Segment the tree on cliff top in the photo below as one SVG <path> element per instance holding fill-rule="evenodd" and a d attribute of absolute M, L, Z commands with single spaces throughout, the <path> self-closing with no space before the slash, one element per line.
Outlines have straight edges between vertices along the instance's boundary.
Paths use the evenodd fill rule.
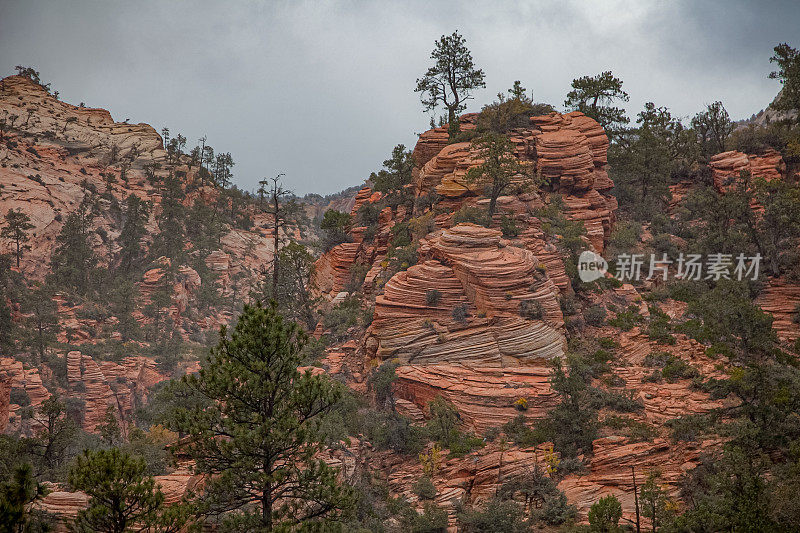
<path fill-rule="evenodd" d="M 24 252 L 32 248 L 25 244 L 29 239 L 28 232 L 35 227 L 30 221 L 30 217 L 19 209 L 15 210 L 10 209 L 5 216 L 5 225 L 0 232 L 0 236 L 9 240 L 15 245 L 15 252 L 17 269 L 20 265 L 20 260 Z"/>
<path fill-rule="evenodd" d="M 490 224 L 496 209 L 497 198 L 510 188 L 514 183 L 518 183 L 521 188 L 532 183 L 531 172 L 531 166 L 520 161 L 515 154 L 516 145 L 503 135 L 491 132 L 476 139 L 473 144 L 484 163 L 470 169 L 464 179 L 469 183 L 475 183 L 484 187 L 485 194 L 490 198 L 488 210 Z"/>
<path fill-rule="evenodd" d="M 594 119 L 604 127 L 610 138 L 629 121 L 624 109 L 610 105 L 616 101 L 628 102 L 629 98 L 628 94 L 622 89 L 623 81 L 613 75 L 610 70 L 594 76 L 585 76 L 572 80 L 572 90 L 567 95 L 564 105 L 567 109 L 577 110 Z"/>
<path fill-rule="evenodd" d="M 466 46 L 466 40 L 456 31 L 450 36 L 443 35 L 435 44 L 431 57 L 435 62 L 433 66 L 429 67 L 425 75 L 417 80 L 417 85 L 415 92 L 421 93 L 421 101 L 426 112 L 435 110 L 440 103 L 448 110 L 449 135 L 452 139 L 459 131 L 459 124 L 457 114 L 466 108 L 465 101 L 472 98 L 471 91 L 485 86 L 483 69 L 475 69 L 471 53 Z"/>
<path fill-rule="evenodd" d="M 787 110 L 795 110 L 800 109 L 800 52 L 786 43 L 782 43 L 774 48 L 774 54 L 769 61 L 778 64 L 778 70 L 770 73 L 768 78 L 780 80 L 783 87 L 780 97 L 775 104 L 777 108 Z"/>
<path fill-rule="evenodd" d="M 204 409 L 179 407 L 173 417 L 177 428 L 193 436 L 184 449 L 196 462 L 198 471 L 210 474 L 204 501 L 210 513 L 222 515 L 224 527 L 236 531 L 290 531 L 301 526 L 306 529 L 334 527 L 352 503 L 351 489 L 337 481 L 337 471 L 317 456 L 323 448 L 322 421 L 339 399 L 340 392 L 326 377 L 298 371 L 307 337 L 296 324 L 284 321 L 274 305 L 266 308 L 258 306 L 246 306 L 230 336 L 224 326 L 220 333 L 221 340 L 197 375 L 184 376 L 183 383 L 215 403 Z"/>
<path fill-rule="evenodd" d="M 697 134 L 703 155 L 709 157 L 726 150 L 726 141 L 734 129 L 734 125 L 731 120 L 728 113 L 721 101 L 716 101 L 707 106 L 706 110 L 695 115 L 691 122 L 692 127 Z"/>

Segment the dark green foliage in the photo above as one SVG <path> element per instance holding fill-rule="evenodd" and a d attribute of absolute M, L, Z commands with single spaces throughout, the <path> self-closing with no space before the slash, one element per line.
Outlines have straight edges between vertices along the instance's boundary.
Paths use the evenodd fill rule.
<path fill-rule="evenodd" d="M 512 500 L 503 500 L 493 499 L 488 502 L 484 509 L 462 511 L 458 516 L 460 526 L 459 530 L 468 533 L 521 533 L 531 531 L 530 526 L 525 522 L 521 506 Z"/>
<path fill-rule="evenodd" d="M 273 269 L 276 261 L 279 267 L 277 281 L 277 287 L 273 287 L 275 277 L 272 268 L 263 272 L 260 286 L 253 292 L 252 296 L 266 306 L 270 300 L 276 301 L 283 315 L 289 319 L 305 325 L 309 329 L 313 329 L 316 325 L 316 314 L 313 307 L 317 301 L 313 296 L 311 287 L 315 258 L 304 245 L 292 241 L 280 249 L 273 264 Z"/>
<path fill-rule="evenodd" d="M 127 197 L 125 204 L 124 220 L 118 241 L 120 246 L 119 261 L 122 272 L 127 273 L 138 268 L 143 257 L 143 250 L 141 242 L 146 233 L 146 224 L 149 218 L 151 206 L 149 202 L 143 201 L 136 195 L 132 194 Z"/>
<path fill-rule="evenodd" d="M 515 186 L 521 189 L 528 187 L 533 183 L 532 173 L 533 169 L 530 164 L 521 162 L 515 154 L 516 145 L 505 136 L 497 133 L 489 132 L 473 140 L 472 145 L 483 162 L 477 166 L 470 168 L 465 177 L 466 182 L 474 183 L 483 188 L 485 195 L 489 198 L 488 219 L 490 226 L 496 209 L 497 198 Z"/>
<path fill-rule="evenodd" d="M 430 414 L 430 418 L 426 425 L 427 436 L 432 440 L 436 441 L 444 448 L 449 449 L 450 456 L 455 457 L 462 456 L 477 448 L 485 445 L 482 439 L 471 434 L 459 431 L 461 418 L 455 406 L 440 396 L 438 396 L 428 404 Z"/>
<path fill-rule="evenodd" d="M 590 307 L 584 312 L 583 316 L 587 324 L 594 326 L 602 326 L 605 322 L 606 314 L 606 310 L 604 306 L 600 305 L 597 305 Z"/>
<path fill-rule="evenodd" d="M 692 120 L 692 126 L 697 135 L 703 155 L 709 158 L 715 154 L 725 151 L 726 147 L 726 141 L 735 127 L 721 101 L 717 101 L 708 105 L 706 110 L 697 114 Z"/>
<path fill-rule="evenodd" d="M 460 130 L 457 114 L 466 108 L 466 100 L 471 99 L 471 94 L 474 89 L 485 87 L 483 70 L 475 68 L 471 54 L 467 48 L 465 39 L 456 30 L 451 36 L 443 35 L 436 43 L 431 55 L 434 65 L 430 67 L 422 78 L 417 79 L 417 86 L 414 92 L 419 92 L 425 112 L 434 111 L 440 104 L 447 108 L 450 138 L 454 137 Z"/>
<path fill-rule="evenodd" d="M 332 308 L 329 312 L 324 314 L 323 321 L 327 336 L 334 342 L 342 342 L 348 338 L 348 331 L 352 328 L 356 327 L 363 323 L 364 315 L 359 298 L 350 296 Z"/>
<path fill-rule="evenodd" d="M 69 484 L 73 490 L 81 490 L 89 496 L 88 508 L 79 510 L 74 522 L 74 528 L 79 531 L 90 531 L 116 533 L 122 533 L 134 527 L 152 528 L 161 531 L 179 531 L 188 518 L 188 512 L 178 514 L 164 512 L 164 495 L 156 485 L 152 477 L 145 474 L 146 466 L 143 459 L 134 457 L 115 448 L 93 452 L 87 451 L 76 459 L 69 472 Z"/>
<path fill-rule="evenodd" d="M 560 525 L 576 517 L 577 511 L 574 505 L 569 505 L 563 492 L 557 488 L 557 484 L 550 476 L 546 475 L 537 462 L 533 469 L 502 484 L 497 496 L 502 500 L 522 500 L 523 505 L 521 510 L 524 518 L 528 519 L 530 525 L 542 522 L 551 526 Z"/>
<path fill-rule="evenodd" d="M 89 226 L 92 216 L 89 210 L 89 206 L 84 200 L 78 208 L 68 216 L 56 240 L 56 246 L 51 257 L 49 281 L 55 286 L 82 295 L 87 294 L 90 288 L 90 281 L 94 276 L 98 261 L 88 241 L 89 237 Z"/>
<path fill-rule="evenodd" d="M 395 193 L 411 182 L 411 172 L 414 166 L 412 152 L 406 149 L 404 145 L 400 144 L 394 147 L 390 158 L 383 162 L 383 168 L 376 173 L 372 173 L 369 178 L 372 183 L 372 190 L 383 193 Z"/>
<path fill-rule="evenodd" d="M 49 531 L 49 526 L 36 511 L 31 509 L 31 504 L 37 500 L 47 495 L 49 490 L 35 479 L 32 466 L 28 463 L 20 463 L 14 469 L 9 479 L 0 481 L 0 533 L 11 533 L 41 531 Z"/>
<path fill-rule="evenodd" d="M 609 325 L 619 328 L 627 332 L 644 319 L 639 314 L 639 310 L 637 306 L 631 303 L 627 310 L 617 312 L 615 317 L 607 321 Z"/>
<path fill-rule="evenodd" d="M 416 455 L 422 451 L 427 441 L 425 429 L 411 425 L 410 421 L 404 417 L 395 413 L 373 413 L 365 432 L 369 440 L 377 449 L 390 449 L 402 454 L 411 455 Z"/>
<path fill-rule="evenodd" d="M 611 494 L 602 498 L 597 502 L 591 506 L 588 516 L 591 531 L 595 532 L 610 533 L 620 531 L 619 525 L 619 521 L 622 515 L 622 509 L 621 504 L 617 498 Z"/>
<path fill-rule="evenodd" d="M 32 419 L 34 432 L 34 436 L 26 441 L 26 447 L 33 460 L 37 473 L 37 477 L 49 479 L 53 479 L 59 475 L 61 466 L 69 459 L 71 449 L 74 445 L 79 434 L 78 428 L 73 420 L 67 417 L 66 406 L 57 396 L 52 396 L 39 405 Z"/>
<path fill-rule="evenodd" d="M 800 53 L 794 48 L 785 43 L 782 43 L 774 47 L 774 53 L 769 62 L 777 64 L 778 70 L 770 73 L 768 78 L 781 80 L 782 90 L 780 98 L 776 103 L 777 109 L 790 110 L 796 110 L 800 109 Z"/>
<path fill-rule="evenodd" d="M 18 406 L 25 407 L 30 405 L 30 398 L 28 394 L 24 388 L 13 387 L 10 392 L 9 399 L 10 403 L 20 405 Z"/>
<path fill-rule="evenodd" d="M 463 206 L 453 214 L 453 224 L 455 225 L 463 223 L 470 223 L 487 227 L 489 226 L 489 221 L 486 210 L 477 207 Z"/>
<path fill-rule="evenodd" d="M 609 71 L 607 71 L 592 77 L 586 76 L 573 80 L 572 89 L 567 95 L 564 105 L 567 109 L 580 111 L 599 122 L 605 129 L 608 135 L 611 136 L 629 121 L 624 109 L 612 106 L 615 101 L 627 102 L 629 98 L 628 94 L 622 89 L 623 82 Z"/>
<path fill-rule="evenodd" d="M 506 133 L 512 129 L 530 127 L 530 116 L 544 115 L 554 111 L 553 107 L 547 104 L 534 104 L 532 98 L 526 95 L 526 90 L 521 85 L 519 81 L 515 81 L 513 87 L 507 91 L 511 96 L 507 97 L 501 93 L 497 94 L 499 100 L 483 107 L 477 119 L 477 131 L 481 133 L 492 131 L 498 133 Z"/>
<path fill-rule="evenodd" d="M 19 209 L 15 211 L 10 209 L 5 216 L 5 223 L 3 227 L 0 231 L 0 237 L 10 240 L 14 244 L 17 269 L 19 268 L 21 258 L 26 250 L 30 250 L 30 246 L 26 244 L 30 238 L 28 235 L 29 231 L 35 227 L 30 221 L 30 217 Z"/>
<path fill-rule="evenodd" d="M 622 431 L 628 438 L 631 442 L 652 441 L 657 434 L 655 428 L 644 422 L 640 422 L 634 419 L 627 417 L 623 417 L 615 415 L 605 416 L 605 418 L 602 422 L 604 426 L 608 427 L 617 431 Z"/>
<path fill-rule="evenodd" d="M 430 307 L 434 307 L 438 305 L 441 300 L 441 292 L 436 289 L 431 289 L 426 292 L 426 305 Z"/>
<path fill-rule="evenodd" d="M 689 498 L 692 504 L 676 521 L 672 528 L 679 531 L 779 531 L 783 529 L 769 517 L 770 505 L 766 482 L 762 476 L 769 465 L 765 456 L 757 451 L 744 450 L 736 445 L 726 445 L 723 453 L 708 458 L 688 475 L 684 485 L 684 497 Z"/>
<path fill-rule="evenodd" d="M 566 373 L 561 359 L 555 359 L 553 363 L 553 368 L 550 379 L 551 388 L 558 394 L 560 401 L 558 405 L 549 411 L 547 417 L 537 424 L 537 430 L 541 431 L 546 440 L 553 442 L 556 450 L 560 452 L 563 457 L 573 457 L 581 453 L 588 456 L 592 451 L 592 441 L 597 437 L 597 411 L 592 405 L 591 392 L 581 372 L 571 363 Z"/>
<path fill-rule="evenodd" d="M 323 251 L 328 251 L 335 246 L 348 241 L 348 236 L 347 231 L 351 223 L 351 217 L 348 213 L 340 212 L 329 208 L 325 213 L 321 222 L 320 227 L 325 233 L 322 243 Z"/>
<path fill-rule="evenodd" d="M 198 471 L 212 475 L 203 498 L 211 512 L 227 509 L 243 509 L 225 516 L 224 525 L 227 529 L 240 530 L 284 528 L 338 523 L 353 503 L 352 490 L 337 483 L 337 472 L 316 455 L 323 447 L 322 420 L 338 402 L 341 392 L 324 377 L 298 373 L 306 336 L 296 324 L 285 322 L 274 307 L 246 306 L 231 335 L 222 327 L 219 344 L 212 351 L 198 374 L 183 377 L 184 384 L 216 402 L 203 409 L 178 407 L 174 418 L 175 428 L 195 436 L 183 450 L 196 461 Z"/>
<path fill-rule="evenodd" d="M 546 441 L 546 436 L 539 428 L 533 429 L 528 426 L 526 416 L 520 413 L 513 419 L 503 425 L 502 428 L 503 433 L 513 442 L 521 447 L 526 447 L 536 445 Z"/>
<path fill-rule="evenodd" d="M 186 209 L 183 203 L 185 192 L 179 179 L 168 175 L 162 182 L 160 211 L 155 215 L 159 230 L 154 239 L 150 249 L 150 256 L 154 259 L 164 256 L 174 260 L 181 260 L 185 257 L 186 237 L 184 222 L 186 217 Z"/>
<path fill-rule="evenodd" d="M 538 320 L 542 319 L 543 315 L 543 309 L 541 303 L 536 300 L 524 300 L 520 302 L 519 312 L 522 317 L 532 320 Z"/>
<path fill-rule="evenodd" d="M 429 476 L 425 475 L 412 485 L 412 490 L 421 500 L 432 500 L 436 497 L 437 491 Z"/>
<path fill-rule="evenodd" d="M 432 502 L 426 502 L 423 506 L 423 513 L 419 514 L 413 509 L 407 508 L 406 514 L 404 518 L 404 524 L 411 533 L 445 533 L 448 525 L 448 519 L 447 512 L 437 506 Z"/>
<path fill-rule="evenodd" d="M 397 378 L 396 369 L 400 363 L 393 361 L 384 361 L 370 376 L 367 383 L 369 389 L 374 393 L 376 406 L 388 408 L 390 411 L 394 411 L 394 400 L 392 387 Z"/>
<path fill-rule="evenodd" d="M 452 309 L 451 315 L 453 319 L 457 322 L 462 323 L 466 323 L 469 315 L 468 308 L 466 304 L 459 304 Z"/>
<path fill-rule="evenodd" d="M 500 223 L 502 232 L 505 237 L 511 238 L 515 237 L 519 235 L 520 231 L 515 222 L 514 218 L 510 217 L 506 215 L 502 215 Z"/>

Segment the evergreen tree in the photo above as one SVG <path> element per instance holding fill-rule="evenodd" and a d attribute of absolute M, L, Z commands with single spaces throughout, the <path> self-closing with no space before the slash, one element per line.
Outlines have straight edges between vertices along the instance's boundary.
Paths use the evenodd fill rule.
<path fill-rule="evenodd" d="M 138 263 L 142 257 L 143 253 L 141 241 L 147 232 L 146 227 L 150 212 L 150 206 L 149 202 L 144 201 L 134 194 L 130 194 L 126 199 L 124 215 L 125 219 L 118 240 L 120 247 L 120 268 L 123 273 L 129 273 Z"/>
<path fill-rule="evenodd" d="M 672 171 L 675 166 L 677 155 L 670 150 L 670 143 L 680 130 L 680 122 L 673 120 L 667 108 L 656 108 L 653 103 L 648 102 L 643 110 L 638 116 L 639 127 L 627 133 L 625 139 L 612 149 L 610 155 L 614 161 L 613 167 L 617 196 L 623 206 L 627 206 L 636 220 L 648 220 L 654 215 L 662 212 L 669 199 L 669 185 Z"/>
<path fill-rule="evenodd" d="M 33 418 L 33 428 L 35 436 L 27 441 L 30 454 L 36 459 L 35 464 L 38 477 L 52 478 L 67 458 L 69 448 L 72 444 L 77 432 L 76 424 L 66 415 L 66 405 L 60 401 L 57 396 L 52 396 L 40 404 Z"/>
<path fill-rule="evenodd" d="M 384 161 L 382 169 L 376 173 L 372 173 L 369 178 L 373 185 L 373 190 L 384 193 L 386 193 L 398 191 L 411 182 L 414 163 L 411 151 L 407 150 L 403 144 L 396 145 L 392 152 L 391 158 Z"/>
<path fill-rule="evenodd" d="M 260 306 L 246 306 L 230 336 L 224 327 L 220 331 L 221 339 L 198 374 L 183 377 L 183 383 L 216 403 L 205 409 L 179 408 L 175 414 L 176 428 L 194 436 L 183 449 L 196 461 L 198 471 L 209 475 L 205 498 L 209 511 L 224 514 L 224 527 L 238 531 L 289 531 L 301 526 L 307 529 L 335 525 L 352 503 L 350 489 L 337 483 L 337 472 L 316 455 L 323 449 L 320 422 L 338 400 L 339 392 L 326 378 L 297 372 L 306 336 L 296 324 L 285 322 L 274 305 L 266 308 Z"/>
<path fill-rule="evenodd" d="M 351 218 L 350 214 L 338 211 L 333 209 L 328 209 L 325 213 L 321 222 L 320 227 L 325 233 L 322 243 L 323 250 L 327 252 L 336 245 L 349 241 L 349 237 L 347 231 L 351 223 Z"/>
<path fill-rule="evenodd" d="M 280 232 L 283 231 L 285 235 L 290 229 L 298 229 L 306 225 L 305 213 L 301 204 L 297 202 L 292 192 L 284 188 L 280 180 L 283 174 L 271 178 L 272 185 L 269 191 L 269 202 L 265 212 L 273 218 L 273 254 L 272 277 L 272 287 L 273 295 L 277 295 L 280 270 L 280 251 L 281 245 Z"/>
<path fill-rule="evenodd" d="M 725 151 L 726 147 L 726 141 L 734 129 L 734 125 L 720 100 L 708 105 L 706 110 L 697 114 L 692 120 L 691 124 L 697 135 L 704 157 L 709 158 L 718 153 Z"/>
<path fill-rule="evenodd" d="M 25 304 L 26 312 L 30 314 L 26 320 L 31 338 L 31 343 L 36 349 L 40 359 L 44 359 L 46 351 L 50 344 L 55 341 L 58 328 L 57 306 L 53 299 L 51 290 L 45 285 L 39 285 L 28 292 Z"/>
<path fill-rule="evenodd" d="M 622 515 L 622 509 L 621 504 L 617 498 L 611 494 L 600 499 L 599 501 L 592 505 L 588 513 L 588 520 L 590 524 L 590 530 L 594 532 L 605 533 L 615 533 L 620 531 L 619 522 Z"/>
<path fill-rule="evenodd" d="M 86 295 L 90 287 L 90 280 L 97 266 L 98 259 L 89 243 L 89 227 L 92 215 L 89 210 L 89 204 L 84 200 L 75 212 L 71 213 L 67 218 L 56 241 L 56 247 L 51 257 L 50 264 L 50 279 L 55 286 L 73 291 L 78 294 Z"/>
<path fill-rule="evenodd" d="M 531 184 L 532 165 L 520 162 L 515 153 L 516 145 L 503 135 L 491 132 L 476 139 L 473 143 L 483 163 L 470 169 L 464 179 L 469 183 L 476 183 L 483 187 L 485 195 L 490 199 L 488 210 L 490 226 L 496 209 L 497 198 L 510 189 L 514 185 L 523 188 Z"/>
<path fill-rule="evenodd" d="M 89 497 L 88 508 L 79 510 L 72 526 L 76 531 L 119 533 L 131 531 L 168 533 L 181 531 L 189 518 L 189 510 L 178 503 L 173 510 L 164 508 L 164 495 L 151 476 L 146 475 L 146 464 L 142 458 L 132 456 L 115 448 L 86 452 L 76 458 L 69 471 L 68 479 L 71 489 L 85 492 Z"/>
<path fill-rule="evenodd" d="M 641 488 L 639 499 L 641 503 L 643 516 L 650 519 L 652 531 L 654 533 L 661 527 L 673 518 L 675 507 L 669 498 L 669 494 L 665 488 L 661 485 L 661 474 L 656 469 L 649 473 L 645 482 Z"/>
<path fill-rule="evenodd" d="M 0 236 L 9 240 L 14 243 L 17 269 L 20 265 L 20 260 L 25 250 L 31 250 L 30 246 L 25 244 L 30 238 L 27 233 L 35 227 L 30 221 L 30 217 L 19 209 L 15 211 L 10 209 L 5 216 L 5 225 L 0 232 Z"/>
<path fill-rule="evenodd" d="M 567 109 L 579 111 L 594 119 L 604 127 L 609 137 L 613 138 L 629 120 L 625 114 L 625 110 L 612 105 L 615 101 L 628 102 L 630 97 L 622 88 L 623 82 L 610 71 L 606 71 L 594 76 L 585 76 L 573 80 L 572 89 L 567 95 L 564 105 Z"/>
<path fill-rule="evenodd" d="M 28 463 L 20 463 L 14 470 L 10 479 L 0 483 L 0 533 L 17 533 L 40 530 L 47 531 L 48 529 L 41 527 L 34 529 L 32 519 L 30 507 L 33 502 L 47 495 L 48 489 L 34 478 L 32 466 Z"/>
<path fill-rule="evenodd" d="M 457 114 L 466 109 L 466 101 L 472 98 L 471 94 L 473 90 L 485 87 L 483 70 L 475 68 L 471 53 L 466 46 L 466 40 L 456 31 L 449 36 L 444 35 L 437 41 L 431 55 L 434 65 L 430 67 L 422 78 L 417 79 L 417 85 L 415 92 L 421 93 L 421 99 L 425 112 L 434 111 L 440 103 L 448 110 L 449 135 L 451 139 L 461 130 Z"/>
<path fill-rule="evenodd" d="M 779 98 L 776 103 L 777 108 L 785 110 L 796 110 L 800 109 L 800 52 L 786 43 L 782 43 L 774 47 L 774 55 L 770 58 L 770 62 L 776 63 L 779 69 L 770 73 L 768 78 L 780 80 L 783 87 Z"/>
<path fill-rule="evenodd" d="M 14 348 L 16 336 L 15 333 L 16 329 L 8 302 L 14 302 L 14 287 L 12 283 L 11 258 L 4 254 L 0 254 L 0 349 L 4 351 L 11 352 Z"/>
<path fill-rule="evenodd" d="M 185 210 L 183 203 L 185 192 L 179 179 L 169 176 L 163 179 L 162 190 L 161 210 L 156 217 L 159 230 L 153 241 L 150 253 L 153 259 L 163 256 L 173 259 L 182 259 L 185 254 L 185 246 L 186 240 L 184 228 Z"/>

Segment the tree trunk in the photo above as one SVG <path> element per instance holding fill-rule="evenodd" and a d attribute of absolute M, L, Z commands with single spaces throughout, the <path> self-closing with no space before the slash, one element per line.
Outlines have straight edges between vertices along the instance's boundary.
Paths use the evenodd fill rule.
<path fill-rule="evenodd" d="M 638 492 L 635 475 L 635 467 L 631 466 L 633 482 L 634 493 L 635 499 L 636 525 L 636 529 L 637 533 L 640 533 L 640 518 L 638 496 Z"/>
<path fill-rule="evenodd" d="M 490 199 L 488 214 L 488 226 L 492 228 L 493 222 L 493 218 L 496 208 L 497 197 L 493 195 Z"/>
<path fill-rule="evenodd" d="M 448 107 L 448 131 L 449 139 L 453 139 L 460 131 L 460 125 L 459 120 L 455 112 L 455 107 Z"/>
<path fill-rule="evenodd" d="M 273 194 L 274 222 L 274 230 L 273 234 L 274 242 L 273 272 L 272 289 L 272 294 L 273 298 L 277 299 L 278 274 L 279 264 L 278 258 L 279 236 L 279 201 L 277 191 L 277 184 Z"/>

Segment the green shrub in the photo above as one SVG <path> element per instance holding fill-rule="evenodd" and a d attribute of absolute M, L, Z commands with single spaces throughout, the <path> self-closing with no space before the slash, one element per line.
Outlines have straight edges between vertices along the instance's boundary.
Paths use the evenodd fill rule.
<path fill-rule="evenodd" d="M 588 513 L 588 519 L 592 531 L 605 532 L 614 532 L 619 530 L 619 521 L 622 515 L 622 507 L 620 502 L 614 495 L 609 495 L 600 499 L 599 501 L 592 505 Z"/>
<path fill-rule="evenodd" d="M 605 323 L 606 315 L 606 310 L 604 306 L 600 305 L 596 305 L 588 308 L 584 313 L 584 319 L 586 323 L 592 326 L 601 326 Z"/>
<path fill-rule="evenodd" d="M 614 349 L 618 347 L 618 343 L 614 339 L 607 337 L 601 337 L 597 339 L 597 341 L 600 347 L 607 350 Z"/>
<path fill-rule="evenodd" d="M 469 315 L 468 308 L 466 304 L 461 304 L 454 307 L 451 313 L 452 318 L 457 322 L 462 323 L 466 323 Z"/>
<path fill-rule="evenodd" d="M 490 223 L 487 210 L 477 207 L 463 206 L 453 214 L 453 225 L 464 223 L 471 223 L 482 226 L 487 227 L 491 224 Z"/>
<path fill-rule="evenodd" d="M 543 308 L 541 303 L 536 300 L 530 299 L 528 300 L 524 300 L 520 302 L 519 311 L 521 317 L 532 320 L 540 320 L 543 316 Z"/>
<path fill-rule="evenodd" d="M 491 499 L 482 510 L 473 509 L 462 511 L 458 514 L 459 530 L 465 533 L 521 533 L 529 530 L 525 523 L 524 516 L 521 506 L 512 500 Z"/>
<path fill-rule="evenodd" d="M 442 298 L 441 292 L 436 289 L 431 289 L 426 292 L 426 305 L 430 307 L 434 307 L 438 305 Z"/>
<path fill-rule="evenodd" d="M 429 476 L 423 475 L 419 480 L 412 485 L 412 490 L 421 500 L 432 500 L 436 498 L 437 491 Z"/>
<path fill-rule="evenodd" d="M 519 236 L 520 231 L 516 224 L 515 220 L 511 217 L 505 216 L 507 215 L 502 215 L 500 223 L 502 234 L 506 237 L 511 238 Z"/>
<path fill-rule="evenodd" d="M 31 401 L 27 391 L 23 388 L 16 387 L 12 387 L 9 399 L 10 403 L 19 405 L 21 407 L 25 407 L 30 405 Z"/>
<path fill-rule="evenodd" d="M 565 294 L 559 298 L 559 302 L 562 313 L 566 316 L 571 316 L 577 314 L 577 306 L 574 295 L 569 294 Z"/>

